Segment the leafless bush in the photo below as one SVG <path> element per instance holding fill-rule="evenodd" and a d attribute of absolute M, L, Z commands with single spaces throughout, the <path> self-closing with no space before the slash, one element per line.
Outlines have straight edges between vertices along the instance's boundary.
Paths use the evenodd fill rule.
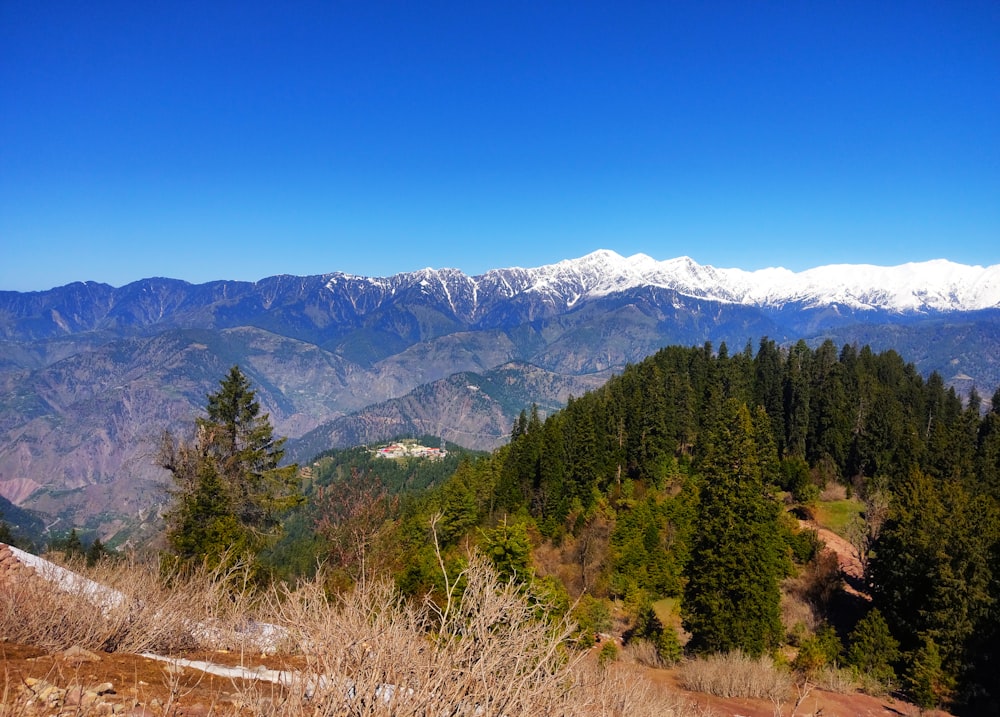
<path fill-rule="evenodd" d="M 887 695 L 899 686 L 890 682 L 883 682 L 868 672 L 860 671 L 856 671 L 851 674 L 855 681 L 856 690 L 879 698 Z"/>
<path fill-rule="evenodd" d="M 842 588 L 842 575 L 836 554 L 832 550 L 824 549 L 819 552 L 804 568 L 798 579 L 800 595 L 821 611 L 826 611 L 834 595 Z"/>
<path fill-rule="evenodd" d="M 655 685 L 632 671 L 613 667 L 609 669 L 600 668 L 592 661 L 577 663 L 572 672 L 574 680 L 572 710 L 565 713 L 569 717 L 702 717 L 713 714 L 699 707 L 691 700 L 660 685 Z"/>
<path fill-rule="evenodd" d="M 841 668 L 834 664 L 830 664 L 822 667 L 819 671 L 815 680 L 817 685 L 824 690 L 841 694 L 852 694 L 858 691 L 858 681 L 852 671 L 848 669 Z"/>
<path fill-rule="evenodd" d="M 271 605 L 277 622 L 287 629 L 306 665 L 300 680 L 281 696 L 253 688 L 242 697 L 254 714 L 295 717 L 302 715 L 484 715 L 555 714 L 569 716 L 669 715 L 687 717 L 699 712 L 679 696 L 660 691 L 615 669 L 601 669 L 583 653 L 574 653 L 565 646 L 574 626 L 567 620 L 545 620 L 519 584 L 501 581 L 482 557 L 474 555 L 459 580 L 460 591 L 449 581 L 449 594 L 417 604 L 403 599 L 388 581 L 371 580 L 359 582 L 352 592 L 330 596 L 324 591 L 322 575 L 293 589 L 280 588 L 273 592 Z"/>
<path fill-rule="evenodd" d="M 552 624 L 539 618 L 516 584 L 500 582 L 482 558 L 474 557 L 462 576 L 463 593 L 447 595 L 444 608 L 429 600 L 416 605 L 401 598 L 387 581 L 360 582 L 352 593 L 328 599 L 320 577 L 293 590 L 283 589 L 274 595 L 273 609 L 305 658 L 309 675 L 298 688 L 320 714 L 422 715 L 443 713 L 524 714 L 552 710 L 565 711 L 572 682 L 568 669 L 572 661 L 563 645 L 573 626 L 566 621 Z"/>
<path fill-rule="evenodd" d="M 203 570 L 165 580 L 160 574 L 158 566 L 132 561 L 104 563 L 89 571 L 77 566 L 85 575 L 56 567 L 39 567 L 35 573 L 8 582 L 0 593 L 0 632 L 6 639 L 51 650 L 63 650 L 75 645 L 110 652 L 172 651 L 200 647 L 216 647 L 219 640 L 233 646 L 231 636 L 239 634 L 238 623 L 245 620 L 249 591 L 233 591 L 233 574 Z"/>
<path fill-rule="evenodd" d="M 637 663 L 649 667 L 656 668 L 660 668 L 664 666 L 663 661 L 660 657 L 654 644 L 648 640 L 642 639 L 634 639 L 626 643 L 623 649 L 623 656 L 625 660 Z"/>
<path fill-rule="evenodd" d="M 549 621 L 521 585 L 501 581 L 482 557 L 471 556 L 468 568 L 438 601 L 411 602 L 402 598 L 388 581 L 364 580 L 351 592 L 329 596 L 322 575 L 295 588 L 274 586 L 259 609 L 285 635 L 284 650 L 298 652 L 299 672 L 284 674 L 281 685 L 246 680 L 234 681 L 242 714 L 264 717 L 322 717 L 326 715 L 474 715 L 557 714 L 567 717 L 692 716 L 702 714 L 691 702 L 614 665 L 602 669 L 587 654 L 574 652 L 567 647 L 573 625 L 567 620 Z M 252 608 L 249 589 L 240 590 L 238 575 L 203 572 L 162 580 L 157 567 L 132 564 L 105 567 L 89 575 L 103 584 L 60 582 L 61 590 L 41 578 L 14 582 L 0 590 L 0 632 L 5 638 L 54 650 L 77 645 L 91 649 L 126 651 L 170 651 L 187 647 L 203 648 L 241 639 L 239 620 Z M 180 684 L 167 685 L 174 696 Z"/>
<path fill-rule="evenodd" d="M 889 494 L 885 491 L 877 488 L 873 488 L 866 491 L 864 498 L 864 513 L 856 517 L 848 526 L 848 538 L 854 550 L 855 555 L 859 561 L 864 575 L 868 575 L 868 566 L 871 555 L 888 515 L 889 507 Z"/>
<path fill-rule="evenodd" d="M 786 633 L 793 640 L 799 637 L 798 633 L 807 634 L 812 634 L 820 623 L 811 604 L 807 601 L 804 595 L 806 587 L 799 576 L 785 581 L 780 601 L 781 621 Z"/>
<path fill-rule="evenodd" d="M 680 676 L 682 685 L 687 689 L 727 698 L 736 697 L 782 700 L 788 694 L 792 681 L 790 674 L 777 668 L 769 657 L 751 658 L 737 651 L 726 654 L 718 654 L 688 661 L 681 666 Z"/>
<path fill-rule="evenodd" d="M 844 485 L 836 482 L 828 481 L 825 488 L 820 492 L 820 500 L 825 502 L 843 500 L 847 499 L 847 491 Z"/>

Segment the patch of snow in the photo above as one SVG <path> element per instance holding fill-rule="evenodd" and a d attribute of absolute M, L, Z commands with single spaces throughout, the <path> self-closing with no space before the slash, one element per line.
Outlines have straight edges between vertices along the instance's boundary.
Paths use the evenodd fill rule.
<path fill-rule="evenodd" d="M 103 610 L 111 610 L 124 604 L 130 599 L 126 594 L 103 585 L 42 558 L 12 546 L 7 546 L 12 554 L 23 564 L 34 569 L 36 574 L 64 592 L 82 595 Z M 238 640 L 262 653 L 274 652 L 288 636 L 287 630 L 281 626 L 255 621 L 247 621 L 237 634 Z M 192 623 L 187 626 L 195 637 L 205 643 L 218 645 L 226 643 L 231 633 L 206 623 Z"/>
<path fill-rule="evenodd" d="M 35 555 L 28 553 L 13 546 L 8 546 L 10 551 L 21 563 L 34 569 L 37 575 L 56 585 L 57 588 L 65 592 L 82 594 L 99 606 L 108 609 L 117 607 L 127 600 L 126 596 L 120 592 L 102 585 Z"/>
<path fill-rule="evenodd" d="M 795 272 L 779 267 L 750 271 L 701 265 L 686 256 L 659 261 L 640 253 L 626 258 L 610 250 L 599 250 L 585 256 L 535 268 L 495 269 L 471 278 L 454 269 L 427 269 L 386 278 L 366 278 L 343 274 L 330 275 L 326 287 L 331 290 L 340 285 L 371 285 L 385 294 L 395 294 L 397 287 L 418 285 L 427 289 L 432 278 L 439 282 L 450 305 L 455 309 L 454 293 L 465 291 L 473 298 L 473 312 L 481 300 L 496 292 L 508 299 L 521 294 L 541 295 L 545 300 L 571 307 L 581 300 L 648 286 L 674 291 L 682 295 L 726 303 L 778 307 L 793 302 L 815 307 L 836 304 L 850 309 L 904 311 L 958 311 L 1000 307 L 1000 264 L 988 267 L 962 265 L 942 259 L 891 266 L 836 264 Z"/>

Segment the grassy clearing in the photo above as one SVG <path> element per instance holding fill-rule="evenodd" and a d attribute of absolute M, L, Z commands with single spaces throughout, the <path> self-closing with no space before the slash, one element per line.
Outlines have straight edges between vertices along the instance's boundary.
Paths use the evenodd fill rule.
<path fill-rule="evenodd" d="M 854 519 L 862 513 L 864 507 L 862 502 L 856 499 L 841 499 L 843 500 L 823 501 L 817 502 L 815 509 L 815 519 L 817 524 L 847 539 L 847 528 Z"/>
<path fill-rule="evenodd" d="M 680 625 L 680 602 L 678 598 L 668 597 L 659 600 L 653 603 L 653 608 L 657 617 L 664 626 L 674 626 L 676 627 Z"/>

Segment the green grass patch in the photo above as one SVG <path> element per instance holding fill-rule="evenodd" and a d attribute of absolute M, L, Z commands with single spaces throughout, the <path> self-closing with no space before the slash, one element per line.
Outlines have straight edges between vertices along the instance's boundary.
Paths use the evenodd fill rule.
<path fill-rule="evenodd" d="M 847 538 L 847 527 L 863 510 L 863 503 L 855 498 L 831 501 L 817 501 L 814 513 L 817 524 L 843 537 Z"/>
<path fill-rule="evenodd" d="M 664 626 L 673 625 L 679 625 L 680 619 L 680 603 L 679 598 L 671 597 L 666 597 L 654 602 L 652 606 L 657 617 Z"/>

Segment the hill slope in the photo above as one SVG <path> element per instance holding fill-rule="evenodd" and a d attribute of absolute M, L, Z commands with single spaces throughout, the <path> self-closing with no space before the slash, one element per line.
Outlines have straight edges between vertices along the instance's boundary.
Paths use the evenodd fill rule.
<path fill-rule="evenodd" d="M 295 454 L 302 459 L 312 449 L 385 437 L 389 430 L 448 433 L 448 438 L 486 449 L 506 439 L 514 416 L 531 401 L 547 409 L 668 344 L 728 343 L 731 351 L 767 336 L 783 344 L 804 337 L 816 346 L 824 338 L 898 349 L 926 373 L 936 370 L 960 390 L 975 384 L 987 396 L 1000 381 L 999 267 L 965 267 L 940 261 L 894 267 L 824 267 L 797 274 L 780 269 L 751 272 L 700 266 L 686 258 L 658 262 L 643 255 L 626 258 L 604 251 L 545 267 L 497 269 L 472 278 L 452 269 L 417 271 L 378 279 L 337 273 L 305 277 L 275 276 L 254 283 L 223 281 L 197 285 L 161 277 L 116 288 L 88 281 L 37 293 L 0 292 L 0 495 L 78 525 L 104 523 L 104 534 L 145 517 L 159 495 L 162 476 L 149 459 L 162 429 L 186 430 L 203 405 L 205 395 L 232 364 L 239 363 L 254 382 L 279 434 L 302 439 Z M 461 397 L 470 384 L 490 400 L 473 403 Z"/>

